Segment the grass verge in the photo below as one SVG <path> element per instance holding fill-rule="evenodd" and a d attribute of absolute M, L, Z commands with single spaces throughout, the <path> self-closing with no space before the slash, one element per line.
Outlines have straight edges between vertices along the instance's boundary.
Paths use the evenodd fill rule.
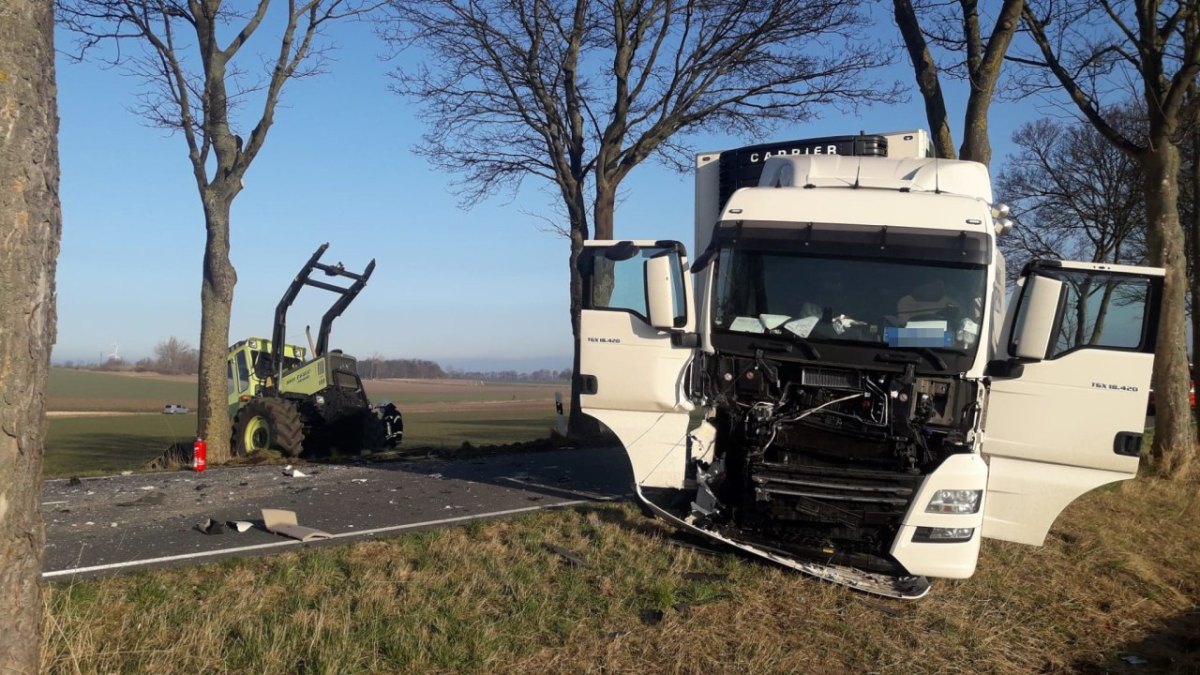
<path fill-rule="evenodd" d="M 1042 549 L 987 541 L 976 577 L 960 582 L 939 581 L 928 599 L 911 603 L 880 600 L 728 553 L 714 555 L 669 544 L 673 531 L 624 504 L 541 512 L 530 516 L 348 545 L 295 551 L 276 556 L 49 586 L 41 667 L 48 672 L 239 672 L 284 673 L 428 672 L 760 672 L 863 673 L 1198 672 L 1200 668 L 1200 530 L 1192 526 L 1200 512 L 1193 487 L 1143 479 L 1091 494 L 1068 509 Z M 573 550 L 585 566 L 572 565 L 550 546 Z"/>

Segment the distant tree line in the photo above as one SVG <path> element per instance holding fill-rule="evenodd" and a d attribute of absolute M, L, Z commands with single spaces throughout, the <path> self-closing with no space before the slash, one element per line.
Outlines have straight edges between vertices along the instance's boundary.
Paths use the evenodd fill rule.
<path fill-rule="evenodd" d="M 541 369 L 530 372 L 519 372 L 514 370 L 492 371 L 483 372 L 477 371 L 460 371 L 452 368 L 448 370 L 450 377 L 456 379 L 511 382 L 556 382 L 571 381 L 571 369 L 554 370 L 548 369 Z"/>
<path fill-rule="evenodd" d="M 429 360 L 413 359 L 387 359 L 377 356 L 358 360 L 358 371 L 361 378 L 368 379 L 402 378 L 425 379 L 443 379 L 449 377 L 438 363 Z"/>
<path fill-rule="evenodd" d="M 460 379 L 499 382 L 553 382 L 570 381 L 571 369 L 541 369 L 530 372 L 519 372 L 515 370 L 487 371 L 465 371 L 452 368 L 445 369 L 437 362 L 421 359 L 389 359 L 378 354 L 358 360 L 358 373 L 365 380 L 394 378 L 411 379 Z M 99 364 L 86 364 L 70 361 L 63 363 L 63 367 L 108 371 L 154 372 L 164 374 L 197 374 L 199 367 L 199 351 L 186 341 L 172 337 L 157 344 L 154 350 L 154 356 L 141 359 L 132 363 L 118 357 L 110 357 Z"/>
<path fill-rule="evenodd" d="M 376 355 L 358 361 L 358 370 L 361 377 L 366 380 L 392 378 L 427 379 L 458 379 L 488 381 L 519 382 L 548 382 L 569 381 L 571 371 L 567 369 L 559 370 L 541 369 L 530 372 L 519 372 L 515 370 L 487 371 L 466 371 L 453 368 L 444 369 L 436 362 L 418 359 L 385 359 Z"/>

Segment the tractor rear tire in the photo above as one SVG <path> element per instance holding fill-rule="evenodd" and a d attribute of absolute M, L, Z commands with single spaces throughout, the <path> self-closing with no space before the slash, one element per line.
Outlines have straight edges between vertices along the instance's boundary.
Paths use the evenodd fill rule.
<path fill-rule="evenodd" d="M 257 398 L 249 401 L 235 415 L 232 427 L 233 436 L 231 445 L 233 456 L 245 456 L 270 449 L 276 449 L 289 457 L 299 456 L 303 449 L 305 437 L 303 422 L 295 405 L 289 401 L 277 398 Z"/>

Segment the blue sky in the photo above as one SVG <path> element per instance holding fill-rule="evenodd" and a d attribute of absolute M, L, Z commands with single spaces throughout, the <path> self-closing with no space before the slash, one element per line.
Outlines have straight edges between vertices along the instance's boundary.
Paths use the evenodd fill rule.
<path fill-rule="evenodd" d="M 549 213 L 554 201 L 532 180 L 516 198 L 504 194 L 463 209 L 451 187 L 455 177 L 438 171 L 411 151 L 423 132 L 412 103 L 388 91 L 387 72 L 395 65 L 380 59 L 385 49 L 366 24 L 343 24 L 329 34 L 339 48 L 327 75 L 289 83 L 264 149 L 251 168 L 232 212 L 232 260 L 238 272 L 230 339 L 270 333 L 273 308 L 295 272 L 320 243 L 331 242 L 326 258 L 358 271 L 373 257 L 378 266 L 367 288 L 335 324 L 331 344 L 359 357 L 424 358 L 465 369 L 569 367 L 571 348 L 567 290 L 567 243 L 529 213 Z M 58 338 L 53 360 L 93 361 L 115 349 L 129 361 L 150 355 L 155 344 L 173 335 L 197 345 L 199 330 L 199 286 L 204 237 L 203 217 L 182 138 L 147 126 L 131 110 L 140 81 L 91 61 L 80 65 L 60 57 L 58 64 L 63 220 L 62 249 L 58 265 Z M 624 184 L 615 224 L 617 237 L 692 240 L 692 177 L 651 162 L 636 168 Z M 908 103 L 866 110 L 855 120 L 829 110 L 819 122 L 779 130 L 768 138 L 702 137 L 687 139 L 698 151 L 728 148 L 758 141 L 926 127 L 925 117 L 916 95 Z M 999 169 L 1013 129 L 1036 114 L 1028 104 L 998 102 L 992 109 L 993 170 Z M 332 295 L 306 288 L 289 316 L 288 340 L 302 342 L 305 323 L 317 324 Z M 901 61 L 884 75 L 912 84 L 911 70 Z M 954 122 L 961 120 L 961 95 L 950 81 Z M 876 28 L 880 41 L 897 42 L 890 22 Z M 71 35 L 58 34 L 59 49 L 69 48 Z"/>

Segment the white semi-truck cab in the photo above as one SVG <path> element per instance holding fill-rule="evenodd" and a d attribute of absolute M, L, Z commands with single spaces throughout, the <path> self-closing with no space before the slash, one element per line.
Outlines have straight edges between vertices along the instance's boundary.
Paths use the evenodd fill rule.
<path fill-rule="evenodd" d="M 993 199 L 987 169 L 979 163 L 929 159 L 923 132 L 811 139 L 697 156 L 696 261 L 689 265 L 684 245 L 673 241 L 592 241 L 581 258 L 585 295 L 581 324 L 582 407 L 619 437 L 631 461 L 638 499 L 652 512 L 686 529 L 825 579 L 893 597 L 919 598 L 929 590 L 928 577 L 968 578 L 975 570 L 982 536 L 1040 546 L 1060 510 L 1088 490 L 1136 475 L 1153 356 L 1163 273 L 1162 269 L 1059 261 L 1034 261 L 1025 266 L 1007 307 L 1004 262 L 996 241 L 1013 225 Z"/>

